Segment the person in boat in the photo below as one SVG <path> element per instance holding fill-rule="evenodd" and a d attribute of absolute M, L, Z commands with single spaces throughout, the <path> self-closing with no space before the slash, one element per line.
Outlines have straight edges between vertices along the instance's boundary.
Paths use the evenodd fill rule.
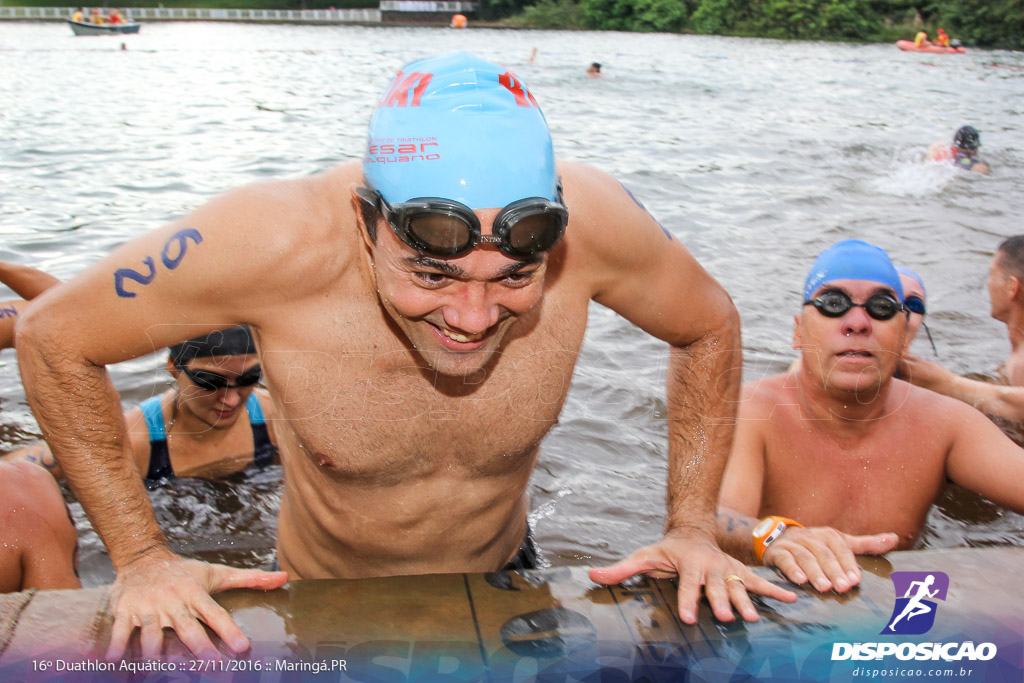
<path fill-rule="evenodd" d="M 16 323 L 30 301 L 51 287 L 59 283 L 58 279 L 40 270 L 31 267 L 0 261 L 0 281 L 23 299 L 0 302 L 0 350 L 14 347 Z"/>
<path fill-rule="evenodd" d="M 72 21 L 79 22 L 83 22 L 85 16 L 84 12 L 84 8 L 80 8 L 76 9 L 72 16 Z"/>
<path fill-rule="evenodd" d="M 99 25 L 103 25 L 105 22 L 105 18 L 97 7 L 91 10 L 90 22 Z"/>
<path fill-rule="evenodd" d="M 943 47 L 950 47 L 951 43 L 950 39 L 942 27 L 937 29 L 937 35 L 935 43 L 936 44 Z"/>
<path fill-rule="evenodd" d="M 854 556 L 912 548 L 922 532 L 929 509 L 950 480 L 995 502 L 1024 513 L 1024 452 L 978 410 L 958 401 L 893 378 L 909 323 L 899 276 L 884 250 L 859 240 L 845 240 L 820 253 L 803 286 L 804 304 L 795 324 L 793 343 L 804 359 L 799 370 L 751 382 L 744 385 L 735 438 L 722 486 L 719 515 L 719 543 L 741 560 L 775 567 L 796 584 L 810 583 L 816 590 L 845 592 L 861 580 Z"/>
<path fill-rule="evenodd" d="M 1000 382 L 992 383 L 962 377 L 936 363 L 908 354 L 901 362 L 901 376 L 913 384 L 965 402 L 991 416 L 1005 418 L 1019 422 L 1024 421 L 1024 286 L 1024 234 L 1005 239 L 998 247 L 989 265 L 987 287 L 991 303 L 990 316 L 1007 326 L 1011 351 L 1000 371 Z"/>
<path fill-rule="evenodd" d="M 145 401 L 124 414 L 136 468 L 143 476 L 148 487 L 154 488 L 177 475 L 212 479 L 226 477 L 254 465 L 260 467 L 274 463 L 278 458 L 272 425 L 273 405 L 266 391 L 255 388 L 261 377 L 261 369 L 250 329 L 246 325 L 213 332 L 170 347 L 166 368 L 174 380 L 174 387 Z M 65 475 L 44 440 L 2 456 L 4 461 L 29 461 L 43 466 L 58 480 Z"/>
<path fill-rule="evenodd" d="M 981 145 L 980 140 L 980 134 L 977 129 L 969 125 L 965 125 L 958 129 L 954 136 L 952 146 L 946 146 L 940 143 L 933 144 L 929 151 L 929 159 L 935 161 L 950 161 L 958 168 L 988 175 L 990 171 L 988 164 L 979 158 L 978 153 Z"/>
<path fill-rule="evenodd" d="M 921 48 L 931 46 L 932 44 L 927 35 L 926 31 L 921 30 L 917 32 L 914 39 L 914 43 L 917 48 Z"/>
<path fill-rule="evenodd" d="M 110 13 L 108 19 L 108 23 L 116 25 L 126 23 L 124 17 L 120 14 L 119 10 L 115 8 L 110 10 Z"/>
<path fill-rule="evenodd" d="M 114 621 L 108 655 L 117 656 L 140 623 L 144 657 L 158 654 L 163 627 L 173 628 L 192 653 L 213 654 L 205 623 L 234 651 L 245 650 L 249 641 L 209 593 L 236 587 L 273 589 L 292 579 L 489 571 L 529 566 L 536 553 L 527 522 L 527 487 L 543 438 L 559 419 L 586 328 L 590 300 L 598 301 L 668 345 L 668 510 L 664 538 L 610 567 L 592 570 L 592 580 L 612 584 L 641 573 L 679 576 L 679 613 L 684 622 L 694 624 L 702 587 L 717 619 L 758 619 L 747 591 L 789 601 L 797 596 L 759 577 L 717 547 L 714 506 L 730 442 L 742 360 L 737 312 L 725 290 L 615 179 L 587 165 L 555 161 L 549 129 L 534 96 L 514 73 L 469 53 L 456 52 L 412 62 L 397 74 L 372 115 L 364 157 L 311 177 L 249 186 L 214 199 L 187 217 L 123 245 L 34 310 L 19 325 L 19 360 L 33 410 L 64 472 L 106 544 L 118 573 L 109 602 Z M 276 547 L 282 572 L 242 570 L 183 559 L 169 549 L 150 508 L 126 443 L 117 397 L 107 382 L 104 366 L 146 353 L 152 343 L 167 345 L 225 322 L 252 325 L 266 382 L 282 425 L 276 434 L 285 473 Z M 686 305 L 670 305 L 682 290 L 688 293 Z"/>

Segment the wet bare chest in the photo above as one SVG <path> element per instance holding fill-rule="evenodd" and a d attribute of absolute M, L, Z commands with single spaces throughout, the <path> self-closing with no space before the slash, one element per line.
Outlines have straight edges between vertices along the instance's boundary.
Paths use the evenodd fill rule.
<path fill-rule="evenodd" d="M 269 351 L 263 360 L 270 388 L 290 430 L 284 438 L 299 457 L 307 458 L 331 475 L 385 483 L 395 478 L 422 478 L 438 472 L 463 471 L 476 476 L 498 476 L 531 467 L 539 443 L 556 422 L 567 393 L 585 324 L 585 316 L 571 324 L 549 325 L 547 333 L 513 340 L 486 369 L 456 380 L 437 376 L 419 357 L 403 348 L 359 348 L 356 343 L 339 352 L 324 348 L 300 352 Z"/>

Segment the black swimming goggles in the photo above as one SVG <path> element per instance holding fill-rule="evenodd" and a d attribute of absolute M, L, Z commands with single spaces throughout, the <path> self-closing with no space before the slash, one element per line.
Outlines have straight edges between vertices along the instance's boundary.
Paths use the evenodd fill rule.
<path fill-rule="evenodd" d="M 916 295 L 912 295 L 905 298 L 904 303 L 906 309 L 913 313 L 919 314 L 922 316 L 926 316 L 926 309 L 924 301 Z M 921 324 L 925 331 L 936 356 L 939 355 L 933 338 L 928 327 L 927 323 L 922 320 Z"/>
<path fill-rule="evenodd" d="M 182 365 L 176 366 L 201 390 L 212 392 L 224 389 L 238 389 L 253 386 L 260 381 L 262 373 L 261 366 L 257 365 L 238 376 L 233 384 L 229 378 L 221 374 L 206 370 L 192 370 Z"/>
<path fill-rule="evenodd" d="M 539 197 L 528 198 L 516 201 L 503 208 L 494 219 L 492 235 L 482 235 L 480 222 L 473 210 L 459 202 L 440 198 L 416 198 L 392 206 L 373 188 L 361 187 L 356 190 L 362 200 L 378 208 L 402 242 L 424 254 L 444 258 L 454 258 L 466 254 L 482 242 L 493 244 L 505 255 L 515 259 L 527 259 L 553 248 L 563 236 L 569 215 L 558 186 L 556 202 Z"/>
<path fill-rule="evenodd" d="M 804 302 L 804 306 L 813 305 L 824 317 L 837 318 L 841 317 L 854 307 L 862 307 L 872 319 L 886 321 L 891 319 L 901 312 L 908 309 L 892 295 L 885 293 L 878 293 L 871 296 L 862 304 L 854 303 L 848 294 L 840 290 L 834 289 L 825 291 L 816 297 Z"/>

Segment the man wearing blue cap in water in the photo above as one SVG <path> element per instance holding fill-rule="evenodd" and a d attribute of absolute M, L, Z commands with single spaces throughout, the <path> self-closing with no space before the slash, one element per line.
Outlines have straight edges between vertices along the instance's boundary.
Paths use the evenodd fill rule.
<path fill-rule="evenodd" d="M 792 601 L 796 596 L 760 578 L 716 547 L 714 507 L 731 436 L 741 363 L 738 318 L 729 297 L 688 252 L 612 178 L 590 167 L 555 162 L 546 121 L 529 89 L 509 70 L 463 52 L 410 63 L 395 77 L 372 117 L 364 159 L 313 177 L 245 188 L 214 200 L 182 220 L 129 243 L 55 294 L 20 326 L 20 363 L 37 418 L 69 480 L 104 540 L 119 574 L 111 593 L 111 655 L 118 655 L 137 626 L 144 656 L 159 654 L 163 627 L 173 628 L 194 654 L 212 654 L 202 621 L 237 652 L 249 647 L 245 636 L 208 594 L 233 587 L 274 588 L 291 579 L 485 571 L 528 566 L 534 551 L 527 527 L 527 486 L 543 438 L 559 418 L 585 331 L 589 302 L 596 300 L 672 347 L 668 379 L 669 447 L 668 518 L 664 540 L 591 577 L 609 584 L 636 574 L 679 575 L 679 608 L 684 621 L 694 624 L 702 585 L 718 619 L 758 618 L 746 590 Z M 166 548 L 126 449 L 117 399 L 103 367 L 223 326 L 249 323 L 254 332 L 266 383 L 277 408 L 284 489 L 279 520 L 278 559 L 285 572 L 243 571 L 181 558 Z"/>
<path fill-rule="evenodd" d="M 861 581 L 854 554 L 876 554 L 913 547 L 923 529 L 928 511 L 949 480 L 1020 512 L 1024 511 L 1024 453 L 982 414 L 967 405 L 892 378 L 902 352 L 908 322 L 900 279 L 885 250 L 858 240 L 846 240 L 822 252 L 806 278 L 802 312 L 795 320 L 793 346 L 801 351 L 802 361 L 797 370 L 745 384 L 733 446 L 722 487 L 719 520 L 719 542 L 740 560 L 774 566 L 795 583 L 809 583 L 818 590 L 844 592 Z"/>

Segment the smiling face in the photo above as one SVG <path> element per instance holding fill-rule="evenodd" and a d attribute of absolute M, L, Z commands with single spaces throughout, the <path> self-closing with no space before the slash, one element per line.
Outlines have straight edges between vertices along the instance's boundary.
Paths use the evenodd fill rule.
<path fill-rule="evenodd" d="M 863 307 L 855 306 L 839 317 L 827 317 L 808 304 L 796 319 L 793 344 L 803 355 L 802 366 L 819 380 L 824 388 L 847 392 L 862 392 L 877 389 L 892 377 L 899 360 L 907 327 L 907 317 L 903 312 L 886 321 L 871 318 Z M 874 294 L 888 294 L 896 298 L 892 288 L 873 281 L 853 280 L 834 280 L 820 287 L 814 293 L 814 297 L 831 290 L 843 291 L 855 304 L 862 304 Z"/>
<path fill-rule="evenodd" d="M 482 244 L 459 258 L 444 259 L 424 255 L 400 241 L 382 218 L 378 223 L 375 242 L 363 230 L 380 301 L 394 323 L 429 365 L 443 375 L 464 376 L 482 369 L 499 349 L 507 333 L 520 319 L 534 311 L 541 301 L 548 257 L 544 255 L 525 261 L 509 258 L 489 244 Z M 480 220 L 482 234 L 489 235 L 498 208 L 475 211 Z"/>
<path fill-rule="evenodd" d="M 168 359 L 168 370 L 176 379 L 178 394 L 176 398 L 178 410 L 191 415 L 212 429 L 222 430 L 231 428 L 244 413 L 244 404 L 256 385 L 223 388 L 212 391 L 201 388 L 183 371 L 175 367 L 172 360 Z M 235 385 L 240 377 L 260 364 L 257 354 L 245 354 L 243 355 L 213 356 L 194 359 L 184 365 L 191 372 L 202 371 L 219 374 L 228 379 L 231 385 Z"/>

